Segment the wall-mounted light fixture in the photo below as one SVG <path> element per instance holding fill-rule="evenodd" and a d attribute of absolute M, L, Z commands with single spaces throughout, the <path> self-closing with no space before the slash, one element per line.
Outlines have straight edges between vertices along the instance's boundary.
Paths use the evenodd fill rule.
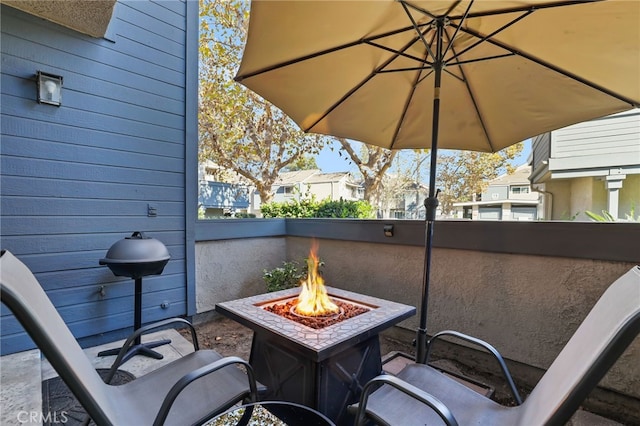
<path fill-rule="evenodd" d="M 383 229 L 385 237 L 393 237 L 394 233 L 394 225 L 390 224 L 386 224 L 388 225 L 384 225 Z"/>
<path fill-rule="evenodd" d="M 38 95 L 37 97 L 38 103 L 43 103 L 57 106 L 61 106 L 62 89 L 63 77 L 38 71 L 37 74 L 37 83 Z"/>

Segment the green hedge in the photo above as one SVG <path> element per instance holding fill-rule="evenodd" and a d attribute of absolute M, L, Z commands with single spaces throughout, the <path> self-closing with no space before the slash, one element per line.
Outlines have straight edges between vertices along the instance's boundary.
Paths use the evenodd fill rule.
<path fill-rule="evenodd" d="M 261 205 L 261 210 L 264 218 L 269 218 L 361 218 L 359 219 L 373 218 L 375 213 L 373 206 L 366 201 L 360 200 L 355 201 L 351 200 L 345 200 L 341 198 L 340 200 L 325 200 L 318 202 L 313 199 L 293 200 L 289 202 L 273 202 Z"/>

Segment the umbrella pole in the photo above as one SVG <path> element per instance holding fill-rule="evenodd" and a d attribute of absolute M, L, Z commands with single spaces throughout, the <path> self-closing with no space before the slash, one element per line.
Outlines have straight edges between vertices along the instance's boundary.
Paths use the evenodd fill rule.
<path fill-rule="evenodd" d="M 437 147 L 438 143 L 441 77 L 443 65 L 442 45 L 444 22 L 441 18 L 435 22 L 437 26 L 437 40 L 434 64 L 434 91 L 432 125 L 432 138 L 430 163 L 429 192 L 428 198 L 424 202 L 426 210 L 425 260 L 424 264 L 422 296 L 419 323 L 416 340 L 417 348 L 416 363 L 427 364 L 427 320 L 431 265 L 433 232 L 438 204 L 436 186 Z"/>

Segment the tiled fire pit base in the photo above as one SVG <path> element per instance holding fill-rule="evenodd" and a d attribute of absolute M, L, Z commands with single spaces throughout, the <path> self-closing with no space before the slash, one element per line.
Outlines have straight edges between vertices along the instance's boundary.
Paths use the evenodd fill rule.
<path fill-rule="evenodd" d="M 291 289 L 218 304 L 216 310 L 226 316 L 254 330 L 250 361 L 258 379 L 269 388 L 265 399 L 291 401 L 312 407 L 323 413 L 338 424 L 352 424 L 353 420 L 345 410 L 348 405 L 358 400 L 362 386 L 382 371 L 378 334 L 383 330 L 415 314 L 415 307 L 410 306 L 334 288 L 327 287 L 330 297 L 366 306 L 370 311 L 321 329 L 310 328 L 265 310 L 263 306 L 287 300 L 297 295 L 299 289 Z"/>

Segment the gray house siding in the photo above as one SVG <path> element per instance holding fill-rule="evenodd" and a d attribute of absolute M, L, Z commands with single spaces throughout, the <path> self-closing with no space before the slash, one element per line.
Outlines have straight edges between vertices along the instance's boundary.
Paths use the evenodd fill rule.
<path fill-rule="evenodd" d="M 140 230 L 166 244 L 172 257 L 162 275 L 143 278 L 143 322 L 188 314 L 187 256 L 192 256 L 184 243 L 193 240 L 193 225 L 187 225 L 195 216 L 195 207 L 189 209 L 193 215 L 188 221 L 185 212 L 189 200 L 195 206 L 196 195 L 185 191 L 186 162 L 195 162 L 186 152 L 187 135 L 193 135 L 194 112 L 185 105 L 195 84 L 186 77 L 187 68 L 197 75 L 189 48 L 197 52 L 192 31 L 197 32 L 197 3 L 178 1 L 118 1 L 109 29 L 108 40 L 89 37 L 3 5 L 1 9 L 1 104 L 1 248 L 10 250 L 31 268 L 77 338 L 88 345 L 126 335 L 133 325 L 133 280 L 116 276 L 98 262 L 113 243 Z M 3 355 L 34 346 L 5 306 L 1 306 L 1 346 Z M 37 70 L 64 76 L 62 106 L 56 107 L 35 102 Z M 147 217 L 149 203 L 157 208 L 158 217 Z M 159 306 L 167 301 L 169 308 Z"/>
<path fill-rule="evenodd" d="M 637 166 L 640 158 L 640 129 L 638 118 L 639 110 L 628 112 L 581 123 L 561 129 L 552 133 L 551 156 L 549 163 L 550 170 L 582 169 L 596 167 L 601 168 L 612 167 Z"/>
<path fill-rule="evenodd" d="M 533 154 L 533 172 L 530 179 L 535 188 L 543 193 L 545 218 L 551 220 L 591 220 L 585 212 L 594 212 L 599 214 L 604 211 L 621 220 L 625 220 L 630 217 L 640 204 L 640 109 L 635 109 L 630 111 L 569 126 L 534 138 L 532 146 Z"/>
<path fill-rule="evenodd" d="M 631 111 L 581 123 L 535 137 L 532 144 L 533 156 L 532 182 L 540 181 L 546 172 L 564 173 L 592 168 L 605 169 L 612 167 L 637 167 L 640 160 L 640 128 L 639 123 L 640 109 Z"/>
<path fill-rule="evenodd" d="M 551 144 L 551 133 L 544 133 L 546 134 L 539 135 L 533 138 L 532 143 L 532 158 L 531 167 L 532 165 L 531 181 L 534 182 L 538 181 L 540 176 L 544 175 L 548 170 L 548 161 L 550 156 Z"/>

